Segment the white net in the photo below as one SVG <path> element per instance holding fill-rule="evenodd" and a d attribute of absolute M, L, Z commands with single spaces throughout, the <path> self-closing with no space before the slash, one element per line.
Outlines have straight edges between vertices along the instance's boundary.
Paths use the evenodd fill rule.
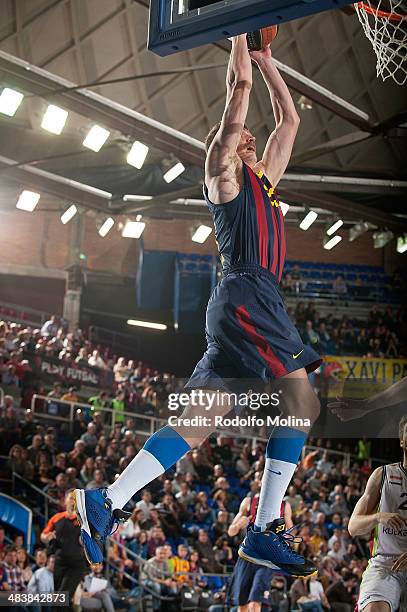
<path fill-rule="evenodd" d="M 365 33 L 372 45 L 376 54 L 377 60 L 376 66 L 377 76 L 381 76 L 383 80 L 391 77 L 400 85 L 404 85 L 407 79 L 407 0 L 387 0 L 385 5 L 383 1 L 379 0 L 374 4 L 366 0 L 354 5 L 356 11 Z"/>

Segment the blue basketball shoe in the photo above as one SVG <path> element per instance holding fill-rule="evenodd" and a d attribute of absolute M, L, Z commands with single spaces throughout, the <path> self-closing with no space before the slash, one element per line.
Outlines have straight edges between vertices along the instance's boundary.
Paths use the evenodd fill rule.
<path fill-rule="evenodd" d="M 107 537 L 112 533 L 114 526 L 120 522 L 128 519 L 132 514 L 119 509 L 112 510 L 112 503 L 107 497 L 107 489 L 86 490 L 80 489 L 75 489 L 74 493 L 76 514 L 81 526 L 81 537 L 85 555 L 90 565 L 94 565 L 103 564 L 103 545 Z"/>
<path fill-rule="evenodd" d="M 273 569 L 295 577 L 308 576 L 315 574 L 318 570 L 313 564 L 297 553 L 289 546 L 288 541 L 294 542 L 298 540 L 285 529 L 284 519 L 277 519 L 268 524 L 265 532 L 255 531 L 252 525 L 248 525 L 247 534 L 238 551 L 239 556 L 247 561 Z"/>

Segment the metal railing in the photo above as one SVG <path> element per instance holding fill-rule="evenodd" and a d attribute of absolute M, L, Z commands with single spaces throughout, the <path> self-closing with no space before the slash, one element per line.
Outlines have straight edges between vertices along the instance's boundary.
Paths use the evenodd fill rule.
<path fill-rule="evenodd" d="M 54 313 L 49 313 L 24 306 L 0 301 L 0 319 L 12 318 L 13 322 L 16 322 L 36 327 L 41 327 Z M 9 310 L 13 311 L 13 315 L 2 312 L 4 310 Z"/>

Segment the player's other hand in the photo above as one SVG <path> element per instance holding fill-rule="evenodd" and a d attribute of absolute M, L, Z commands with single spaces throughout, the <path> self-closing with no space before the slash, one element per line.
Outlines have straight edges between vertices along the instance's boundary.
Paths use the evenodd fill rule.
<path fill-rule="evenodd" d="M 384 525 L 400 530 L 407 526 L 406 518 L 405 520 L 401 515 L 397 513 L 385 512 L 378 512 L 378 523 Z"/>
<path fill-rule="evenodd" d="M 238 529 L 241 530 L 245 529 L 248 525 L 250 522 L 250 517 L 245 516 L 241 516 L 236 522 L 235 524 Z"/>
<path fill-rule="evenodd" d="M 367 408 L 366 400 L 362 399 L 346 399 L 337 397 L 336 401 L 328 402 L 328 407 L 334 415 L 336 415 L 340 420 L 344 422 L 361 418 L 365 416 L 369 412 Z"/>
<path fill-rule="evenodd" d="M 406 571 L 407 569 L 407 551 L 406 553 L 402 553 L 396 560 L 392 567 L 392 571 Z"/>

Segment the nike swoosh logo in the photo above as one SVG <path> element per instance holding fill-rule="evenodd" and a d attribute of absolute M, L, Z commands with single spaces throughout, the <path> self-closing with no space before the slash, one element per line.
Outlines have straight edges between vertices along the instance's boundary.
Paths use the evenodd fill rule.
<path fill-rule="evenodd" d="M 298 354 L 294 355 L 294 354 L 292 355 L 293 359 L 297 359 L 302 353 L 304 350 L 303 348 Z"/>
<path fill-rule="evenodd" d="M 281 475 L 283 473 L 280 471 L 275 471 L 271 469 L 267 468 L 269 472 L 271 472 L 277 475 Z"/>

